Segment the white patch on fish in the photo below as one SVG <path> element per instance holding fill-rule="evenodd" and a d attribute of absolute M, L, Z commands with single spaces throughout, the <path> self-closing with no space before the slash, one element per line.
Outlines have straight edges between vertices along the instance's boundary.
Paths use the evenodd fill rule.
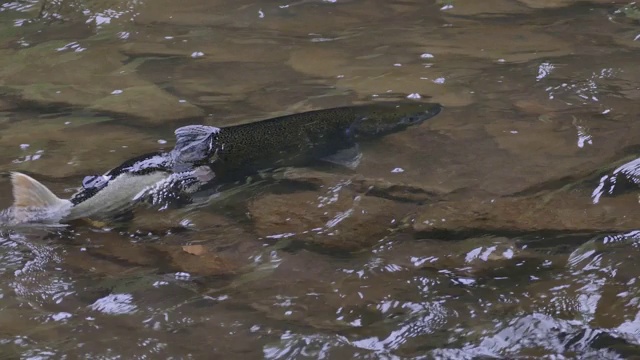
<path fill-rule="evenodd" d="M 64 220 L 71 220 L 90 217 L 105 217 L 112 215 L 136 202 L 135 196 L 142 190 L 166 179 L 172 174 L 168 172 L 155 171 L 145 175 L 136 175 L 129 173 L 123 173 L 112 180 L 102 189 L 93 196 L 82 202 L 77 204 L 71 208 L 69 215 L 65 216 Z"/>

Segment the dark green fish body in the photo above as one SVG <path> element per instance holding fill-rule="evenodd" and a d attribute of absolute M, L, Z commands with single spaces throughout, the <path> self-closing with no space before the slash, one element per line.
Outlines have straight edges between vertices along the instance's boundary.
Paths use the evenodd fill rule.
<path fill-rule="evenodd" d="M 381 103 L 370 105 L 353 106 L 306 112 L 273 118 L 251 123 L 221 128 L 214 141 L 214 156 L 209 159 L 209 165 L 213 170 L 217 180 L 236 179 L 265 169 L 308 164 L 311 161 L 327 157 L 341 150 L 352 148 L 357 142 L 364 141 L 402 130 L 437 115 L 441 110 L 440 104 L 404 102 L 405 103 Z"/>

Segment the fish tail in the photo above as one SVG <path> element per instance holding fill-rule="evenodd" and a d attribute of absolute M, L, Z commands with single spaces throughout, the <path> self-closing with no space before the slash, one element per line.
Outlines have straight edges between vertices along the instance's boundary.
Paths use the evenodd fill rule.
<path fill-rule="evenodd" d="M 60 199 L 44 185 L 32 178 L 24 174 L 17 172 L 11 172 L 11 180 L 13 191 L 14 202 L 13 205 L 16 208 L 58 208 L 68 206 L 70 202 L 68 200 Z"/>

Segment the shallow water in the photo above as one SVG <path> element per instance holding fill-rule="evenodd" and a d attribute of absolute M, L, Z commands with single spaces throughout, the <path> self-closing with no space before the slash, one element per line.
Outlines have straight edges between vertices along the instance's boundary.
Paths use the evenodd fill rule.
<path fill-rule="evenodd" d="M 441 102 L 446 110 L 429 122 L 365 146 L 362 164 L 354 172 L 334 167 L 285 169 L 272 181 L 258 181 L 223 192 L 199 207 L 169 210 L 141 209 L 125 228 L 78 223 L 64 229 L 20 229 L 0 233 L 0 359 L 117 358 L 415 359 L 512 358 L 626 358 L 640 355 L 640 292 L 636 262 L 640 243 L 636 167 L 640 89 L 640 7 L 628 1 L 514 0 L 385 1 L 381 0 L 205 1 L 28 0 L 0 5 L 0 171 L 26 171 L 61 195 L 72 193 L 85 175 L 101 173 L 135 155 L 173 147 L 173 129 L 186 124 L 228 125 L 313 109 L 402 98 Z M 11 204 L 8 177 L 0 177 L 0 206 Z"/>

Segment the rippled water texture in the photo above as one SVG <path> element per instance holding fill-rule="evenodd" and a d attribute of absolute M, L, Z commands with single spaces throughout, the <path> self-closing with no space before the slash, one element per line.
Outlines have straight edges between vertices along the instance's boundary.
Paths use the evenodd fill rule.
<path fill-rule="evenodd" d="M 22 0 L 0 5 L 0 171 L 25 171 L 67 197 L 86 175 L 99 174 L 133 156 L 174 146 L 173 129 L 186 124 L 229 125 L 309 110 L 389 99 L 416 98 L 443 103 L 445 110 L 431 121 L 363 147 L 363 161 L 355 171 L 332 166 L 281 170 L 272 181 L 256 181 L 216 194 L 205 206 L 170 210 L 140 209 L 125 229 L 84 223 L 58 230 L 24 229 L 0 233 L 0 358 L 183 359 L 320 359 L 625 358 L 640 355 L 640 247 L 640 206 L 638 202 L 640 135 L 640 6 L 626 1 L 518 0 L 303 0 L 298 1 L 142 0 Z M 8 177 L 0 177 L 0 207 L 12 202 Z"/>

